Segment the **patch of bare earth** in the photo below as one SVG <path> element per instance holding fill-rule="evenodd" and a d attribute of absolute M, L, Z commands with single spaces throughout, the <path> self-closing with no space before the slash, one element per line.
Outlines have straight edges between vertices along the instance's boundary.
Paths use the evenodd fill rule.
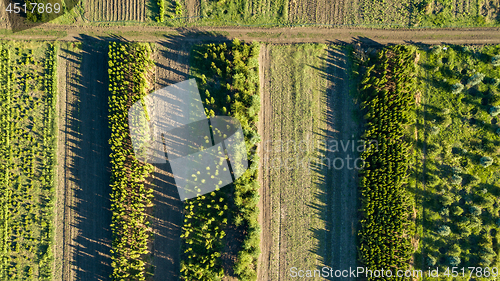
<path fill-rule="evenodd" d="M 264 169 L 264 161 L 261 161 L 259 168 L 260 198 L 258 207 L 260 211 L 259 216 L 259 221 L 262 229 L 260 245 L 261 253 L 259 257 L 258 268 L 258 280 L 270 280 L 270 275 L 276 271 L 271 268 L 271 245 L 272 241 L 271 232 L 271 209 L 269 189 L 270 173 L 270 169 Z M 271 122 L 271 112 L 272 108 L 270 103 L 269 94 L 270 81 L 265 77 L 269 77 L 270 50 L 264 43 L 261 47 L 259 59 L 259 75 L 261 103 L 261 110 L 259 114 L 258 131 L 263 140 L 270 140 L 270 131 L 266 129 Z M 264 159 L 263 151 L 267 148 L 261 143 L 258 150 L 260 159 Z"/>
<path fill-rule="evenodd" d="M 353 114 L 357 109 L 349 92 L 349 71 L 345 51 L 333 47 L 329 51 L 329 57 L 327 69 L 329 84 L 327 92 L 327 129 L 326 133 L 328 142 L 327 158 L 331 161 L 327 175 L 328 195 L 329 200 L 328 205 L 329 211 L 328 216 L 331 223 L 328 234 L 331 242 L 331 247 L 327 249 L 326 258 L 327 265 L 335 269 L 346 269 L 357 266 L 356 255 L 357 251 L 356 242 L 358 215 L 358 170 L 354 166 L 353 160 L 347 160 L 359 157 L 353 148 L 357 148 L 361 130 L 360 126 L 354 118 Z M 337 148 L 332 146 L 336 143 L 340 144 Z M 349 277 L 344 280 L 355 280 Z"/>
<path fill-rule="evenodd" d="M 109 160 L 110 149 L 108 143 L 110 134 L 107 121 L 108 103 L 107 51 L 104 43 L 97 41 L 83 41 L 82 50 L 77 51 L 61 48 L 59 62 L 63 66 L 59 72 L 62 87 L 58 99 L 58 111 L 59 115 L 58 126 L 59 141 L 58 145 L 58 177 L 56 218 L 63 221 L 56 224 L 56 264 L 62 260 L 62 264 L 56 268 L 56 280 L 108 280 L 112 270 L 110 265 L 111 233 L 111 217 L 109 195 Z"/>
<path fill-rule="evenodd" d="M 155 171 L 153 175 L 152 183 L 154 190 L 153 231 L 154 235 L 152 248 L 154 272 L 154 280 L 162 281 L 179 280 L 180 274 L 180 252 L 181 240 L 180 238 L 183 219 L 182 214 L 183 204 L 180 200 L 171 169 L 169 163 L 165 164 L 155 164 Z M 156 90 L 188 79 L 189 63 L 189 52 L 191 44 L 175 38 L 170 38 L 158 42 L 156 45 L 157 48 L 154 59 L 156 65 L 155 70 L 156 81 L 155 86 Z"/>
<path fill-rule="evenodd" d="M 195 18 L 195 17 L 199 16 L 200 6 L 200 1 L 205 1 L 203 0 L 185 0 L 187 13 L 187 17 L 192 18 L 188 20 L 191 22 L 198 20 L 199 19 Z"/>
<path fill-rule="evenodd" d="M 88 20 L 93 21 L 144 21 L 146 12 L 146 1 L 136 0 L 128 0 L 124 1 L 112 0 L 86 0 L 84 7 L 84 15 Z"/>

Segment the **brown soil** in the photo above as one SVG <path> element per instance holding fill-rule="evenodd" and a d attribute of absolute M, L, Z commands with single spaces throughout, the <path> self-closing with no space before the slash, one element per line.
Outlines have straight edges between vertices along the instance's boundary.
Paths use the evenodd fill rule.
<path fill-rule="evenodd" d="M 165 34 L 179 34 L 178 40 L 197 42 L 205 40 L 216 41 L 224 41 L 236 38 L 244 40 L 254 40 L 269 43 L 335 43 L 342 44 L 361 43 L 364 47 L 379 46 L 383 44 L 418 44 L 422 45 L 435 44 L 465 44 L 469 45 L 500 44 L 500 28 L 474 28 L 462 29 L 458 28 L 436 29 L 405 29 L 389 30 L 362 28 L 327 28 L 309 27 L 287 28 L 241 28 L 233 27 L 173 28 L 149 26 L 109 26 L 105 27 L 81 26 L 61 26 L 46 24 L 32 30 L 33 35 L 8 35 L 0 36 L 1 39 L 29 39 L 75 41 L 80 40 L 82 34 L 87 34 L 91 36 L 98 36 L 110 40 L 116 40 L 117 36 L 124 40 L 160 42 L 164 40 Z M 50 30 L 66 32 L 67 36 L 61 37 L 37 34 L 37 30 Z M 225 36 L 215 36 L 209 32 L 223 32 Z"/>
<path fill-rule="evenodd" d="M 108 280 L 111 273 L 110 260 L 111 233 L 110 229 L 111 217 L 109 195 L 109 157 L 110 151 L 108 143 L 109 132 L 106 120 L 108 114 L 107 99 L 107 52 L 98 42 L 84 42 L 82 50 L 78 53 L 62 48 L 60 62 L 65 65 L 66 73 L 58 73 L 65 76 L 63 90 L 58 99 L 60 117 L 59 124 L 58 171 L 58 194 L 64 193 L 64 206 L 57 204 L 56 217 L 64 220 L 62 228 L 56 228 L 56 234 L 61 238 L 55 239 L 62 241 L 62 254 L 60 248 L 56 252 L 56 262 L 62 258 L 62 268 L 55 280 Z"/>
<path fill-rule="evenodd" d="M 272 241 L 271 228 L 271 221 L 270 196 L 269 192 L 270 170 L 264 168 L 264 161 L 261 161 L 259 168 L 260 196 L 258 207 L 260 211 L 259 216 L 259 222 L 261 226 L 261 237 L 260 246 L 261 252 L 258 265 L 257 280 L 270 280 L 270 272 L 274 270 L 271 267 L 271 245 Z M 264 140 L 270 140 L 270 131 L 265 129 L 271 124 L 272 108 L 269 96 L 269 80 L 265 78 L 269 76 L 270 51 L 264 43 L 261 47 L 259 59 L 259 75 L 261 102 L 261 110 L 259 114 L 258 132 Z M 264 159 L 263 153 L 264 149 L 261 145 L 258 150 L 260 159 Z"/>
<path fill-rule="evenodd" d="M 121 1 L 119 4 L 117 0 L 86 0 L 84 6 L 84 16 L 87 20 L 92 21 L 144 21 L 146 12 L 146 1 L 137 0 L 133 0 Z"/>
<path fill-rule="evenodd" d="M 333 166 L 328 172 L 327 176 L 328 194 L 330 210 L 328 215 L 330 224 L 329 234 L 331 248 L 325 249 L 326 264 L 336 269 L 346 269 L 357 266 L 356 256 L 357 252 L 356 243 L 358 219 L 357 215 L 358 205 L 358 169 L 334 169 L 335 158 L 347 159 L 347 157 L 355 158 L 360 156 L 355 155 L 350 148 L 346 150 L 339 146 L 338 151 L 327 150 L 327 158 L 333 160 Z M 361 125 L 355 120 L 353 114 L 357 108 L 349 92 L 349 72 L 345 50 L 330 48 L 327 68 L 329 85 L 327 92 L 327 130 L 326 134 L 328 140 L 335 140 L 346 145 L 360 139 Z M 351 278 L 343 278 L 347 280 L 355 280 Z M 355 148 L 360 144 L 356 143 Z"/>
<path fill-rule="evenodd" d="M 165 164 L 155 164 L 155 172 L 153 176 L 154 202 L 153 233 L 154 233 L 153 250 L 154 279 L 164 281 L 175 280 L 179 280 L 180 266 L 180 249 L 181 241 L 180 237 L 183 217 L 182 216 L 183 204 L 180 200 L 169 163 Z M 189 63 L 189 52 L 191 44 L 179 41 L 167 39 L 157 42 L 155 56 L 154 60 L 156 64 L 156 80 L 155 89 L 160 89 L 169 85 L 188 79 Z"/>
<path fill-rule="evenodd" d="M 200 4 L 200 0 L 186 0 L 187 17 L 191 18 L 199 16 Z"/>

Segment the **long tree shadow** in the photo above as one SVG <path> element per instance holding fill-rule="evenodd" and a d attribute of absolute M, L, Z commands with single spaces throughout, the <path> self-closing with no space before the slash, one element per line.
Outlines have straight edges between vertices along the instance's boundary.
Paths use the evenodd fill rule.
<path fill-rule="evenodd" d="M 107 120 L 108 112 L 108 90 L 107 51 L 105 42 L 83 35 L 80 39 L 82 44 L 81 59 L 81 71 L 84 75 L 80 81 L 78 105 L 73 105 L 74 111 L 70 113 L 70 130 L 77 133 L 79 138 L 74 150 L 73 159 L 74 167 L 66 167 L 73 170 L 77 188 L 74 193 L 75 206 L 74 213 L 76 218 L 74 227 L 78 233 L 74 241 L 73 258 L 74 280 L 108 280 L 112 272 L 110 255 L 111 245 L 111 218 L 109 193 L 110 167 L 109 155 L 111 151 L 108 144 L 110 133 Z"/>
<path fill-rule="evenodd" d="M 356 266 L 357 248 L 356 240 L 358 225 L 358 204 L 359 196 L 357 186 L 357 170 L 348 168 L 346 161 L 358 158 L 358 152 L 351 150 L 353 144 L 360 136 L 362 125 L 354 119 L 353 114 L 360 111 L 359 107 L 353 103 L 353 98 L 349 92 L 349 62 L 344 48 L 337 47 L 329 48 L 322 74 L 328 81 L 329 86 L 326 90 L 327 93 L 323 102 L 327 105 L 324 114 L 326 121 L 327 128 L 319 133 L 324 142 L 324 146 L 320 147 L 318 151 L 319 157 L 312 166 L 313 171 L 319 175 L 315 181 L 320 188 L 316 195 L 322 205 L 309 206 L 316 210 L 325 223 L 326 229 L 312 228 L 313 236 L 320 241 L 325 241 L 323 249 L 319 248 L 314 250 L 323 260 L 323 264 L 336 269 L 342 269 Z M 369 42 L 369 46 L 377 46 L 377 42 Z M 349 147 L 343 150 L 342 146 Z"/>

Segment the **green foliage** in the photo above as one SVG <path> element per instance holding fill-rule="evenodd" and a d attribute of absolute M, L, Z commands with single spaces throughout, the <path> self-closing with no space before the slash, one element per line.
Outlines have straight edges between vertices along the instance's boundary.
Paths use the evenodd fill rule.
<path fill-rule="evenodd" d="M 472 205 L 474 206 L 470 206 L 469 210 L 471 215 L 476 216 L 477 216 L 481 215 L 482 211 L 480 207 L 476 206 Z"/>
<path fill-rule="evenodd" d="M 460 176 L 456 174 L 454 174 L 451 179 L 450 182 L 453 185 L 461 185 L 463 180 L 464 179 Z"/>
<path fill-rule="evenodd" d="M 53 240 L 53 211 L 55 191 L 55 166 L 56 128 L 55 124 L 57 88 L 57 58 L 58 48 L 56 44 L 1 42 L 0 48 L 0 214 L 0 280 L 51 280 L 53 260 L 52 250 Z"/>
<path fill-rule="evenodd" d="M 377 57 L 368 61 L 368 69 L 361 85 L 362 95 L 362 106 L 366 113 L 367 126 L 364 136 L 367 140 L 377 140 L 379 146 L 378 150 L 371 149 L 363 152 L 362 156 L 365 161 L 365 166 L 361 173 L 361 179 L 360 186 L 362 198 L 362 209 L 361 229 L 358 234 L 359 238 L 360 260 L 368 269 L 387 268 L 395 268 L 404 269 L 408 268 L 413 252 L 410 240 L 414 230 L 415 226 L 410 216 L 412 205 L 405 188 L 408 169 L 411 143 L 403 137 L 409 114 L 414 108 L 414 91 L 416 83 L 415 49 L 403 46 L 393 46 L 380 51 Z M 387 89 L 389 82 L 394 85 L 392 89 Z M 397 257 L 386 250 L 398 253 Z"/>
<path fill-rule="evenodd" d="M 456 83 L 451 86 L 452 92 L 452 94 L 459 94 L 464 89 L 464 85 L 462 83 L 458 82 L 459 83 Z"/>
<path fill-rule="evenodd" d="M 500 106 L 492 106 L 489 111 L 489 114 L 494 117 L 500 114 Z"/>
<path fill-rule="evenodd" d="M 150 222 L 146 213 L 146 208 L 152 206 L 153 190 L 144 185 L 145 179 L 153 170 L 153 165 L 140 163 L 134 156 L 129 133 L 128 110 L 131 105 L 140 100 L 147 94 L 148 86 L 147 73 L 152 70 L 151 50 L 148 44 L 110 42 L 108 55 L 109 61 L 109 89 L 111 93 L 109 100 L 109 124 L 111 131 L 110 143 L 112 152 L 110 156 L 111 160 L 111 200 L 113 245 L 111 253 L 113 272 L 111 276 L 112 280 L 145 280 L 145 258 L 148 253 L 148 241 L 150 233 Z"/>
<path fill-rule="evenodd" d="M 485 76 L 483 73 L 475 73 L 473 76 L 468 79 L 467 83 L 467 87 L 472 87 L 482 82 Z"/>
<path fill-rule="evenodd" d="M 451 230 L 449 226 L 445 225 L 442 225 L 438 228 L 437 233 L 442 236 L 447 236 L 451 234 Z"/>
<path fill-rule="evenodd" d="M 459 245 L 458 244 L 454 244 L 447 250 L 447 254 L 450 256 L 460 256 L 462 250 L 461 249 Z"/>
<path fill-rule="evenodd" d="M 434 267 L 436 265 L 436 261 L 437 262 L 435 257 L 430 255 L 426 257 L 426 265 L 430 267 Z"/>
<path fill-rule="evenodd" d="M 161 23 L 165 21 L 165 0 L 157 0 L 158 12 L 158 16 L 156 16 L 156 21 L 160 23 Z"/>
<path fill-rule="evenodd" d="M 443 206 L 447 206 L 451 205 L 454 201 L 452 197 L 447 194 L 446 194 L 441 197 L 440 201 Z"/>
<path fill-rule="evenodd" d="M 500 55 L 494 55 L 496 56 L 492 57 L 491 62 L 493 66 L 500 66 Z"/>
<path fill-rule="evenodd" d="M 260 109 L 260 101 L 258 89 L 258 65 L 257 60 L 260 48 L 258 44 L 245 44 L 236 39 L 230 44 L 209 44 L 196 46 L 193 51 L 192 64 L 192 74 L 202 82 L 198 84 L 208 116 L 219 115 L 229 115 L 237 118 L 240 122 L 245 135 L 245 141 L 249 150 L 250 167 L 254 166 L 260 160 L 253 154 L 260 139 L 257 132 L 258 113 Z M 227 216 L 228 224 L 239 229 L 243 238 L 242 247 L 238 254 L 238 258 L 233 267 L 235 274 L 242 280 L 256 280 L 257 259 L 260 252 L 259 245 L 260 228 L 257 222 L 259 196 L 258 192 L 259 188 L 257 176 L 257 169 L 249 169 L 239 178 L 235 182 L 232 196 L 230 198 L 234 205 L 232 212 Z M 182 254 L 182 263 L 183 267 L 182 276 L 185 280 L 217 280 L 204 278 L 199 273 L 216 278 L 221 278 L 225 275 L 220 269 L 221 262 L 220 257 L 211 256 L 210 252 L 200 248 L 195 256 Z M 201 240 L 194 239 L 191 245 L 183 238 L 183 249 L 194 246 L 199 244 Z M 202 270 L 198 269 L 205 259 L 212 260 L 214 267 L 210 266 Z M 183 229 L 189 227 L 191 229 L 194 224 L 193 220 L 189 218 L 184 222 Z M 203 216 L 202 211 L 194 209 L 193 216 Z M 214 245 L 223 246 L 222 236 Z M 224 218 L 215 216 L 215 222 L 219 223 Z M 221 197 L 223 193 L 215 192 L 215 198 Z"/>
<path fill-rule="evenodd" d="M 453 266 L 451 267 L 455 267 L 457 266 L 461 263 L 461 259 L 457 256 L 449 256 L 446 261 L 448 265 Z"/>
<path fill-rule="evenodd" d="M 454 206 L 452 209 L 452 215 L 459 217 L 457 216 L 459 216 L 463 213 L 463 209 L 462 208 L 458 206 Z"/>
<path fill-rule="evenodd" d="M 481 166 L 486 167 L 484 168 L 488 167 L 493 164 L 493 158 L 492 158 L 488 156 L 483 156 L 480 160 L 480 162 Z"/>

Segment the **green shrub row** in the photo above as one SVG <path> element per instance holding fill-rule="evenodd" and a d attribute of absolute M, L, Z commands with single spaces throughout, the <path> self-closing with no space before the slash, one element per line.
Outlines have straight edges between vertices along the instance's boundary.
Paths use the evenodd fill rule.
<path fill-rule="evenodd" d="M 152 70 L 153 63 L 150 58 L 152 52 L 148 44 L 110 42 L 109 47 L 109 89 L 110 93 L 109 102 L 109 125 L 111 129 L 111 137 L 109 141 L 111 148 L 111 200 L 112 222 L 111 226 L 113 237 L 112 248 L 111 252 L 113 272 L 111 276 L 113 280 L 146 280 L 146 270 L 145 257 L 149 252 L 147 246 L 150 233 L 150 223 L 145 209 L 152 206 L 153 190 L 144 185 L 145 180 L 153 170 L 153 165 L 140 163 L 134 156 L 129 132 L 128 111 L 131 105 L 145 96 L 148 88 L 147 73 Z"/>
<path fill-rule="evenodd" d="M 219 198 L 227 198 L 229 210 L 225 218 L 219 217 L 224 225 L 227 219 L 227 228 L 234 232 L 231 238 L 225 237 L 227 239 L 234 239 L 241 236 L 242 243 L 239 248 L 233 270 L 240 280 L 256 280 L 257 259 L 260 252 L 259 246 L 260 240 L 260 227 L 257 220 L 258 215 L 259 187 L 257 176 L 258 157 L 255 153 L 257 144 L 261 141 L 257 131 L 258 113 L 260 109 L 260 101 L 258 89 L 258 57 L 260 48 L 258 44 L 245 44 L 236 39 L 231 44 L 210 44 L 197 46 L 193 51 L 192 73 L 197 79 L 207 116 L 224 115 L 232 116 L 238 119 L 242 126 L 248 151 L 249 169 L 231 185 L 223 188 L 214 194 L 212 200 Z M 206 256 L 189 257 L 184 254 L 182 258 L 182 266 L 184 270 L 182 276 L 186 280 L 218 280 L 225 274 L 218 269 L 202 271 L 203 275 L 191 270 L 191 268 L 199 268 Z M 224 241 L 221 236 L 216 252 L 224 251 L 223 245 L 231 241 Z M 221 258 L 215 256 L 214 264 L 222 264 Z M 184 223 L 184 228 L 195 221 L 187 219 Z M 184 238 L 183 243 L 183 249 L 191 247 Z M 197 203 L 205 199 L 196 198 Z M 211 279 L 205 276 L 217 276 Z M 203 230 L 198 230 L 203 234 Z"/>
<path fill-rule="evenodd" d="M 0 143 L 0 202 L 1 206 L 0 213 L 0 261 L 0 279 L 4 280 L 8 279 L 9 253 L 9 211 L 10 203 L 9 201 L 10 171 L 13 167 L 12 156 L 12 152 L 10 142 L 11 135 L 10 124 L 9 124 L 12 117 L 12 109 L 11 100 L 12 96 L 11 87 L 11 72 L 10 53 L 8 49 L 2 49 L 0 53 L 0 106 L 2 110 L 0 110 L 0 136 L 1 134 Z"/>
<path fill-rule="evenodd" d="M 406 188 L 409 172 L 410 149 L 413 143 L 405 135 L 406 127 L 410 121 L 410 113 L 414 108 L 414 97 L 416 86 L 416 78 L 415 49 L 404 46 L 394 46 L 380 51 L 376 57 L 372 58 L 367 62 L 369 66 L 361 84 L 362 106 L 366 113 L 365 117 L 367 122 L 364 137 L 373 144 L 375 140 L 378 145 L 370 147 L 361 154 L 366 164 L 362 170 L 360 184 L 362 203 L 362 209 L 361 228 L 359 232 L 359 258 L 361 263 L 371 270 L 390 269 L 395 273 L 397 269 L 408 269 L 414 250 L 411 244 L 411 240 L 415 230 L 415 224 L 411 216 L 413 203 Z M 393 277 L 385 280 L 404 280 Z"/>
<path fill-rule="evenodd" d="M 164 22 L 165 18 L 165 0 L 157 0 L 158 10 L 159 10 L 158 15 L 156 18 L 157 22 L 161 23 Z"/>

